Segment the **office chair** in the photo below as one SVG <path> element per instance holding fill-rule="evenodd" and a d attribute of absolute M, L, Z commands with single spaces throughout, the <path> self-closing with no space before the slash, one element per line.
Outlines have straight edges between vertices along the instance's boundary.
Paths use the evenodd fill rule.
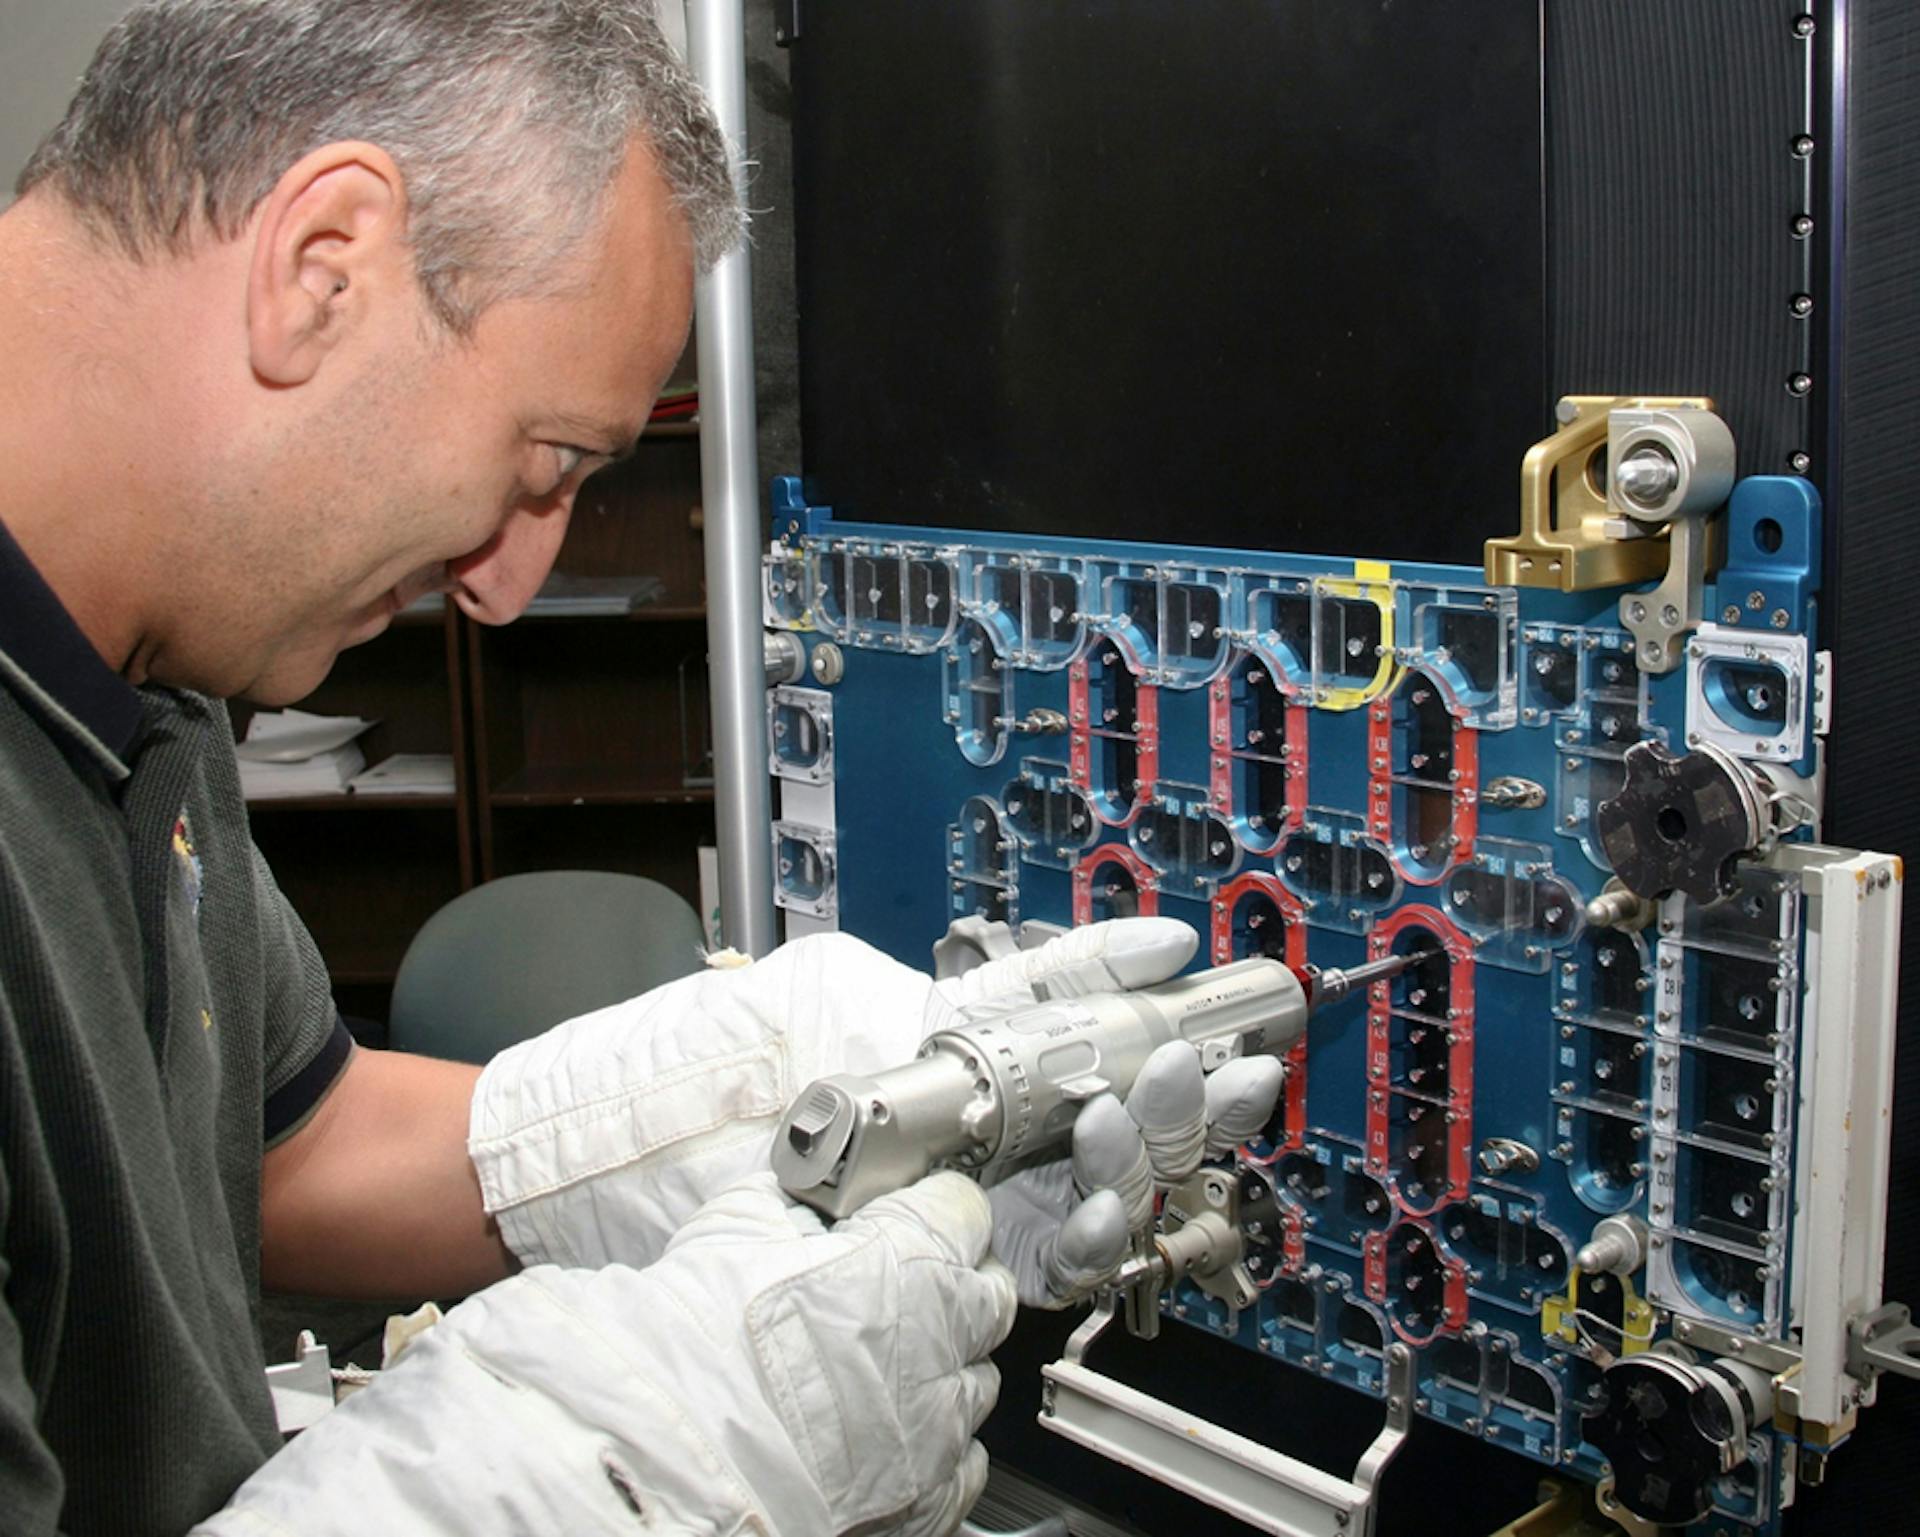
<path fill-rule="evenodd" d="M 671 889 L 644 877 L 597 871 L 546 871 L 502 877 L 466 892 L 434 914 L 415 937 L 401 961 L 393 992 L 388 1041 L 392 1049 L 482 1064 L 500 1051 L 564 1020 L 628 998 L 701 969 L 704 934 L 695 910 Z"/>

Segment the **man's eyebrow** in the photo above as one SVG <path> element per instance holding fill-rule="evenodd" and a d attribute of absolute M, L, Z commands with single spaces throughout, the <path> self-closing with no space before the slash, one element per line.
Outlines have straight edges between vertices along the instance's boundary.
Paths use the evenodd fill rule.
<path fill-rule="evenodd" d="M 640 429 L 630 423 L 612 422 L 597 418 L 561 412 L 553 414 L 555 424 L 583 439 L 581 446 L 593 448 L 604 453 L 612 461 L 624 460 L 637 451 Z"/>

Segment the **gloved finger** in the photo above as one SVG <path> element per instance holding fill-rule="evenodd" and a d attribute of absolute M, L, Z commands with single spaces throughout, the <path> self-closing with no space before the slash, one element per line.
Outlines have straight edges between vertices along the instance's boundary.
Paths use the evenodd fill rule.
<path fill-rule="evenodd" d="M 1156 1181 L 1169 1185 L 1190 1176 L 1199 1165 L 1205 1146 L 1207 1106 L 1205 1084 L 1198 1053 L 1189 1043 L 1175 1040 L 1164 1043 L 1150 1055 L 1137 1076 L 1126 1100 L 1126 1110 L 1139 1127 Z"/>
<path fill-rule="evenodd" d="M 1045 1289 L 1028 1278 L 1042 1275 L 1047 1249 L 1074 1202 L 1070 1171 L 1062 1160 L 1060 1164 L 1043 1166 L 992 1187 L 988 1192 L 994 1219 L 993 1253 L 1016 1277 L 1021 1304 L 1036 1305 L 1029 1294 Z M 1050 1173 L 1050 1183 L 1064 1187 L 1064 1198 L 1057 1200 L 1049 1193 L 1036 1189 L 1032 1176 Z"/>
<path fill-rule="evenodd" d="M 925 1265 L 905 1267 L 908 1277 L 899 1307 L 923 1311 L 912 1326 L 942 1340 L 938 1350 L 925 1353 L 928 1359 L 948 1359 L 956 1369 L 988 1358 L 1014 1331 L 1014 1319 L 1020 1310 L 1020 1288 L 1014 1284 L 1014 1272 L 992 1258 L 968 1270 L 948 1265 L 935 1272 Z M 909 1321 L 902 1317 L 899 1330 L 905 1331 Z"/>
<path fill-rule="evenodd" d="M 786 1196 L 770 1169 L 747 1175 L 711 1199 L 671 1237 L 665 1252 L 669 1254 L 691 1243 L 732 1242 L 758 1243 L 821 1233 L 826 1227 L 817 1213 Z"/>
<path fill-rule="evenodd" d="M 977 1266 L 990 1252 L 993 1229 L 992 1211 L 986 1195 L 975 1182 L 954 1171 L 942 1171 L 875 1200 L 837 1225 L 837 1229 L 866 1227 L 883 1230 L 901 1258 L 929 1256 L 966 1268 Z"/>
<path fill-rule="evenodd" d="M 984 1492 L 989 1477 L 989 1459 L 985 1447 L 977 1441 L 972 1441 L 963 1455 L 955 1477 L 955 1502 L 958 1516 L 963 1519 L 973 1508 Z"/>
<path fill-rule="evenodd" d="M 1196 931 L 1179 919 L 1150 916 L 1109 920 L 1077 928 L 1034 949 L 986 963 L 939 985 L 945 1000 L 959 1008 L 1010 995 L 1036 998 L 1077 997 L 1094 992 L 1124 990 L 1149 985 L 1177 974 L 1193 957 L 1199 943 Z"/>
<path fill-rule="evenodd" d="M 1114 1096 L 1103 1093 L 1083 1107 L 1075 1121 L 1072 1136 L 1072 1162 L 1074 1182 L 1083 1194 L 1103 1189 L 1114 1191 L 1122 1202 L 1128 1229 L 1139 1229 L 1151 1222 L 1153 1199 L 1153 1171 L 1139 1125 Z"/>
<path fill-rule="evenodd" d="M 997 1166 L 983 1171 L 980 1182 L 994 1204 L 997 1222 L 1002 1210 L 999 1201 L 1003 1196 L 1018 1201 L 1022 1208 L 1051 1217 L 1055 1222 L 1064 1221 L 1078 1202 L 1069 1159 L 1063 1157 L 1005 1173 Z"/>
<path fill-rule="evenodd" d="M 984 1491 L 988 1476 L 989 1462 L 984 1446 L 973 1440 L 962 1455 L 951 1479 L 921 1496 L 898 1525 L 887 1528 L 901 1537 L 950 1537 Z"/>
<path fill-rule="evenodd" d="M 1112 1277 L 1126 1257 L 1131 1239 L 1124 1205 L 1116 1192 L 1105 1188 L 1091 1194 L 1055 1232 L 1046 1250 L 1040 1273 L 1045 1283 L 1044 1295 L 1022 1295 L 1020 1300 L 1031 1307 L 1060 1308 L 1080 1299 Z"/>
<path fill-rule="evenodd" d="M 925 1391 L 938 1395 L 947 1389 L 937 1387 L 968 1367 L 985 1360 L 1007 1337 L 1017 1314 L 1017 1287 L 1013 1275 L 1000 1262 L 989 1259 L 976 1268 L 962 1267 L 923 1256 L 897 1264 L 897 1297 L 885 1307 L 898 1332 L 900 1361 L 915 1363 Z M 874 1299 L 849 1299 L 855 1310 L 874 1306 Z M 942 1398 L 943 1408 L 951 1408 L 950 1400 Z"/>
<path fill-rule="evenodd" d="M 970 1361 L 983 1361 L 1006 1340 L 1016 1319 L 1018 1302 L 1015 1277 L 998 1259 L 988 1258 L 971 1271 L 955 1272 L 958 1279 L 956 1287 L 966 1328 L 963 1338 Z"/>
<path fill-rule="evenodd" d="M 959 1375 L 961 1412 L 960 1419 L 970 1436 L 978 1431 L 995 1406 L 1001 1384 L 1001 1373 L 991 1361 L 982 1361 L 966 1368 Z"/>
<path fill-rule="evenodd" d="M 1272 1119 L 1285 1078 L 1284 1064 L 1277 1058 L 1266 1056 L 1236 1058 L 1222 1065 L 1205 1080 L 1207 1127 L 1205 1150 L 1208 1157 L 1219 1157 L 1261 1133 Z"/>

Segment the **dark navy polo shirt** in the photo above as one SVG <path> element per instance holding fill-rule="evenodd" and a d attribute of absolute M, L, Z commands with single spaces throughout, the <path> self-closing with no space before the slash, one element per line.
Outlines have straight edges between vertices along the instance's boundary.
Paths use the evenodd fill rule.
<path fill-rule="evenodd" d="M 0 526 L 0 1298 L 0 1530 L 15 1537 L 56 1533 L 177 1534 L 214 1510 L 280 1444 L 258 1341 L 260 1169 L 264 1147 L 301 1121 L 336 1080 L 350 1052 L 320 956 L 251 842 L 225 705 L 192 692 L 131 687 L 100 658 L 5 528 Z"/>

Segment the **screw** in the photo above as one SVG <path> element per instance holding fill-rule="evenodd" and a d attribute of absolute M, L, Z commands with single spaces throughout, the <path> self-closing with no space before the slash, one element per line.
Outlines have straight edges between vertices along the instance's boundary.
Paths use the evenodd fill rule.
<path fill-rule="evenodd" d="M 1804 474 L 1811 468 L 1811 456 L 1803 451 L 1797 451 L 1789 456 L 1789 466 L 1795 473 Z"/>
<path fill-rule="evenodd" d="M 1790 227 L 1796 240 L 1804 240 L 1813 233 L 1813 214 L 1798 213 L 1793 216 L 1793 222 Z"/>
<path fill-rule="evenodd" d="M 1810 14 L 1800 14 L 1794 18 L 1792 25 L 1795 36 L 1803 39 L 1811 37 L 1815 33 L 1816 25 L 1814 17 Z"/>
<path fill-rule="evenodd" d="M 1790 298 L 1789 305 L 1790 311 L 1794 316 L 1803 318 L 1811 314 L 1814 308 L 1814 300 L 1810 295 L 1803 293 L 1797 293 Z"/>
<path fill-rule="evenodd" d="M 1742 616 L 1739 606 L 1730 604 L 1724 609 L 1722 617 L 1725 624 L 1732 625 L 1737 624 Z"/>
<path fill-rule="evenodd" d="M 1791 151 L 1794 157 L 1803 159 L 1808 158 L 1813 154 L 1815 147 L 1815 141 L 1811 136 L 1802 134 L 1794 137 L 1791 143 Z"/>
<path fill-rule="evenodd" d="M 1813 383 L 1810 375 L 1803 373 L 1795 373 L 1788 378 L 1786 386 L 1789 392 L 1796 396 L 1805 396 L 1811 391 Z"/>
<path fill-rule="evenodd" d="M 1770 624 L 1777 629 L 1787 629 L 1791 621 L 1791 616 L 1785 608 L 1776 608 L 1770 616 Z"/>

